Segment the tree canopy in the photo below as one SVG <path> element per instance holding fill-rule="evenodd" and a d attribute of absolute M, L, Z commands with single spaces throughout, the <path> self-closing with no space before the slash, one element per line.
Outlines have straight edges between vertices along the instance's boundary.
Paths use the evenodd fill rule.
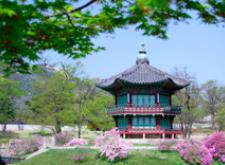
<path fill-rule="evenodd" d="M 28 104 L 30 109 L 33 113 L 30 113 L 30 119 L 34 122 L 45 124 L 49 124 L 53 125 L 55 129 L 54 130 L 55 132 L 60 133 L 61 131 L 61 126 L 65 125 L 66 124 L 71 124 L 72 121 L 71 116 L 73 116 L 74 97 L 73 92 L 76 86 L 65 78 L 65 75 L 60 72 L 56 72 L 53 76 L 48 79 L 40 80 L 36 81 L 33 83 L 34 93 L 35 93 L 31 99 Z"/>
<path fill-rule="evenodd" d="M 10 122 L 14 121 L 16 114 L 16 101 L 15 99 L 23 94 L 23 93 L 19 88 L 19 83 L 16 81 L 4 78 L 1 75 L 0 77 L 0 123 L 5 125 L 9 122 Z"/>
<path fill-rule="evenodd" d="M 41 0 L 1 0 L 0 5 L 0 62 L 2 62 L 4 71 L 7 74 L 18 71 L 22 73 L 29 73 L 32 62 L 39 60 L 42 51 L 49 50 L 53 50 L 59 53 L 74 59 L 84 57 L 94 52 L 102 49 L 102 47 L 95 45 L 93 39 L 104 33 L 113 33 L 116 28 L 123 28 L 129 25 L 135 26 L 137 30 L 143 30 L 143 35 L 154 36 L 164 39 L 167 39 L 167 27 L 172 20 L 177 22 L 192 19 L 192 11 L 195 11 L 200 21 L 211 24 L 217 24 L 225 21 L 225 0 L 208 0 L 204 1 L 196 0 L 162 0 L 158 1 L 152 0 L 90 0 L 91 1 L 71 0 L 64 1 L 56 0 L 51 0 L 47 1 Z"/>

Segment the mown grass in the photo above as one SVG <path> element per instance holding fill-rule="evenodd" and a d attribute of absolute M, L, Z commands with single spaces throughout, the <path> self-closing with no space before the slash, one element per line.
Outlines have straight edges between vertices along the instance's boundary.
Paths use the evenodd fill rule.
<path fill-rule="evenodd" d="M 180 157 L 177 152 L 164 152 L 164 153 L 157 151 L 142 150 L 138 150 L 132 151 L 126 159 L 122 160 L 117 160 L 114 162 L 108 162 L 106 159 L 99 156 L 99 152 L 97 150 L 87 149 L 70 149 L 66 150 L 51 150 L 47 152 L 35 157 L 25 161 L 17 163 L 16 165 L 74 165 L 78 164 L 85 165 L 145 165 L 149 164 L 156 165 L 187 165 Z M 84 161 L 80 162 L 73 162 L 72 157 L 79 154 L 81 155 L 85 155 L 85 157 Z M 221 165 L 223 164 L 215 161 L 214 160 L 213 165 Z"/>

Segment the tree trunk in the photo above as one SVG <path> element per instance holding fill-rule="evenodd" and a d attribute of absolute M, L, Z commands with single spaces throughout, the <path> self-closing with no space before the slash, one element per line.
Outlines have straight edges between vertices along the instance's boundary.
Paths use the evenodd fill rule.
<path fill-rule="evenodd" d="M 2 132 L 5 133 L 7 129 L 7 124 L 3 124 L 2 128 Z"/>
<path fill-rule="evenodd" d="M 215 115 L 214 110 L 211 110 L 211 118 L 212 130 L 215 130 Z"/>
<path fill-rule="evenodd" d="M 187 137 L 187 130 L 186 125 L 183 129 L 182 134 L 184 139 L 188 138 Z"/>
<path fill-rule="evenodd" d="M 187 137 L 189 140 L 191 138 L 192 132 L 192 124 L 190 124 L 188 128 Z"/>
<path fill-rule="evenodd" d="M 78 135 L 77 133 L 78 138 L 81 138 L 81 126 L 82 125 L 78 124 Z"/>
<path fill-rule="evenodd" d="M 55 129 L 56 133 L 61 133 L 62 132 L 61 127 L 61 122 L 57 117 L 56 119 L 55 123 L 56 121 L 55 125 Z"/>

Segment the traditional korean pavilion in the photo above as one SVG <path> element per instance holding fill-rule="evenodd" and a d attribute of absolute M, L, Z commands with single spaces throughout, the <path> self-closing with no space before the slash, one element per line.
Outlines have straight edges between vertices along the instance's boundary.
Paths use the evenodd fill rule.
<path fill-rule="evenodd" d="M 121 136 L 128 138 L 175 138 L 177 134 L 181 134 L 181 130 L 173 128 L 173 122 L 176 115 L 180 114 L 182 108 L 177 106 L 172 106 L 171 100 L 171 96 L 177 91 L 189 85 L 187 81 L 178 77 L 173 76 L 154 67 L 150 63 L 147 57 L 147 54 L 145 50 L 144 44 L 143 43 L 141 49 L 139 52 L 135 65 L 128 69 L 123 72 L 111 77 L 100 81 L 97 86 L 102 89 L 109 92 L 115 96 L 115 106 L 106 109 L 106 113 L 111 116 L 115 119 L 116 125 L 120 131 Z"/>

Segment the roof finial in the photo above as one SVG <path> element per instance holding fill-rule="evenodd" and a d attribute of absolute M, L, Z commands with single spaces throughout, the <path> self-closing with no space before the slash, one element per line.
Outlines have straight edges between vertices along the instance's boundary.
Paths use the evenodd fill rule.
<path fill-rule="evenodd" d="M 138 59 L 143 59 L 147 57 L 146 53 L 147 54 L 145 47 L 145 45 L 142 41 L 141 46 L 138 56 Z"/>

